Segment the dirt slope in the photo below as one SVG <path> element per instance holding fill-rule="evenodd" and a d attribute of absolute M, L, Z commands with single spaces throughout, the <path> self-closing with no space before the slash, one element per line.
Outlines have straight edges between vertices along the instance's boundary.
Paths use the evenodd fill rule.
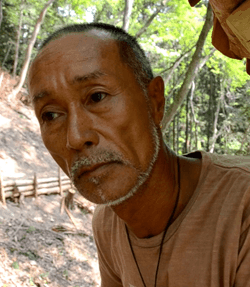
<path fill-rule="evenodd" d="M 41 139 L 39 125 L 32 109 L 25 106 L 20 103 L 11 107 L 6 101 L 0 101 L 0 169 L 3 173 L 4 177 L 29 177 L 33 176 L 34 172 L 38 172 L 38 176 L 43 176 L 57 174 L 58 168 L 46 149 Z"/>
<path fill-rule="evenodd" d="M 0 287 L 21 286 L 77 287 L 99 286 L 99 272 L 95 245 L 93 239 L 91 227 L 92 214 L 95 206 L 83 199 L 84 208 L 75 207 L 71 212 L 75 219 L 77 227 L 73 224 L 66 213 L 60 214 L 60 203 L 62 199 L 58 194 L 49 196 L 41 196 L 36 200 L 32 198 L 27 198 L 20 204 L 7 200 L 7 209 L 0 204 Z M 6 96 L 15 82 L 6 72 L 3 78 L 0 77 L 0 170 L 5 178 L 32 178 L 35 171 L 39 177 L 44 177 L 57 175 L 58 168 L 44 146 L 40 136 L 39 126 L 32 110 L 20 102 L 7 103 Z"/>

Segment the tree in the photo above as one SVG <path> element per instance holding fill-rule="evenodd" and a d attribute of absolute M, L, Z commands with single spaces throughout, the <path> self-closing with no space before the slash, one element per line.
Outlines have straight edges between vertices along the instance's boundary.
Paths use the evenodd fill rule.
<path fill-rule="evenodd" d="M 130 16 L 132 12 L 132 9 L 134 0 L 125 0 L 125 6 L 124 13 L 123 24 L 122 28 L 126 31 L 128 31 L 129 26 L 129 22 Z"/>
<path fill-rule="evenodd" d="M 13 77 L 17 76 L 16 75 L 16 71 L 18 60 L 19 49 L 20 37 L 22 25 L 23 11 L 24 7 L 23 9 L 23 0 L 22 1 L 20 12 L 19 25 L 17 31 L 17 39 L 16 43 L 15 58 L 13 68 Z"/>
<path fill-rule="evenodd" d="M 179 90 L 178 94 L 175 99 L 175 102 L 168 108 L 166 112 L 162 123 L 163 129 L 164 130 L 167 128 L 186 96 L 188 92 L 190 86 L 196 74 L 196 71 L 199 66 L 202 50 L 204 46 L 206 38 L 210 29 L 211 29 L 213 21 L 213 14 L 212 9 L 209 3 L 208 4 L 206 18 L 204 25 L 199 37 L 198 41 L 196 45 L 196 49 L 193 55 L 192 60 L 189 66 L 185 76 L 185 80 L 184 80 L 180 90 Z"/>
<path fill-rule="evenodd" d="M 31 53 L 35 43 L 37 35 L 38 35 L 41 25 L 42 24 L 48 8 L 55 0 L 49 0 L 45 5 L 41 12 L 34 28 L 34 30 L 27 49 L 24 63 L 21 71 L 20 78 L 18 82 L 14 88 L 11 94 L 9 95 L 8 100 L 10 101 L 14 99 L 20 91 L 24 83 L 27 73 L 31 55 Z"/>
<path fill-rule="evenodd" d="M 1 25 L 3 17 L 2 8 L 2 0 L 0 0 L 0 28 L 1 30 Z"/>
<path fill-rule="evenodd" d="M 145 23 L 136 34 L 135 37 L 138 38 L 145 32 L 152 22 L 161 11 L 163 7 L 166 7 L 166 4 L 170 1 L 165 0 L 158 6 L 157 6 L 155 10 L 146 21 Z"/>

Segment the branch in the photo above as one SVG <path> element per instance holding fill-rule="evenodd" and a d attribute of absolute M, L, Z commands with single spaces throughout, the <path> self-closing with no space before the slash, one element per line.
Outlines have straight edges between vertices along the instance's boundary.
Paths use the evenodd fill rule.
<path fill-rule="evenodd" d="M 164 79 L 165 83 L 169 81 L 172 75 L 175 70 L 180 64 L 183 60 L 192 50 L 195 46 L 194 44 L 189 50 L 185 52 L 173 63 L 171 67 L 166 69 L 161 72 L 161 74 L 162 74 L 168 70 L 170 70 L 166 78 Z"/>
<path fill-rule="evenodd" d="M 28 46 L 26 53 L 25 60 L 23 66 L 21 70 L 19 82 L 17 83 L 12 92 L 8 97 L 9 102 L 10 101 L 14 98 L 15 98 L 21 89 L 24 83 L 27 73 L 31 55 L 37 36 L 40 30 L 41 24 L 42 24 L 48 8 L 55 0 L 49 0 L 45 5 L 43 9 L 40 14 L 35 26 L 30 40 Z"/>
<path fill-rule="evenodd" d="M 209 59 L 214 53 L 216 50 L 216 48 L 213 48 L 210 53 L 211 54 L 209 54 L 204 57 L 199 65 L 199 66 L 198 70 L 202 69 L 202 68 Z"/>
<path fill-rule="evenodd" d="M 23 5 L 24 0 L 22 0 L 20 11 L 19 24 L 17 32 L 17 37 L 15 47 L 16 45 L 15 51 L 15 55 L 13 69 L 13 76 L 15 79 L 16 75 L 16 71 L 18 62 L 19 51 L 20 37 L 22 25 L 23 13 L 24 8 Z"/>
<path fill-rule="evenodd" d="M 122 29 L 124 29 L 127 33 L 129 26 L 129 21 L 132 11 L 133 4 L 134 0 L 125 0 L 125 6 L 124 13 L 123 24 Z"/>
<path fill-rule="evenodd" d="M 221 91 L 221 96 L 218 100 L 217 107 L 217 109 L 215 113 L 215 118 L 213 128 L 213 141 L 211 147 L 209 151 L 211 153 L 215 152 L 214 151 L 215 144 L 218 137 L 219 136 L 217 128 L 218 119 L 221 106 L 221 101 L 222 103 L 224 95 Z"/>
<path fill-rule="evenodd" d="M 208 60 L 213 54 L 216 50 L 214 47 L 211 51 L 211 53 L 205 57 L 204 57 L 199 66 L 199 69 L 201 69 Z M 174 90 L 176 89 L 176 87 L 182 79 L 184 73 L 180 74 L 177 80 L 174 84 L 174 86 L 169 93 L 168 98 L 166 99 L 170 99 Z M 193 104 L 192 102 L 194 90 L 193 84 L 195 86 L 194 80 L 193 82 L 192 80 L 191 95 L 191 99 L 190 97 L 191 103 L 191 108 L 193 108 L 192 104 Z M 196 123 L 196 120 L 195 121 Z M 198 121 L 197 122 L 198 124 Z"/>
<path fill-rule="evenodd" d="M 158 7 L 157 9 L 150 17 L 146 22 L 143 27 L 139 30 L 135 36 L 135 38 L 139 38 L 147 29 L 156 16 L 158 15 L 161 9 L 161 8 Z"/>
<path fill-rule="evenodd" d="M 177 80 L 173 85 L 173 87 L 168 94 L 168 97 L 167 95 L 166 101 L 170 100 L 170 97 L 171 99 L 173 93 L 176 89 L 176 88 L 179 84 L 182 79 L 183 79 L 184 75 L 184 73 L 183 73 L 179 75 Z"/>
<path fill-rule="evenodd" d="M 247 137 L 249 133 L 250 127 L 250 126 L 249 124 L 244 133 L 244 135 L 242 141 L 241 140 L 241 145 L 240 152 L 242 152 L 244 145 L 247 141 Z"/>
<path fill-rule="evenodd" d="M 196 124 L 200 122 L 196 119 L 195 114 L 193 102 L 193 98 L 195 87 L 195 83 L 193 80 L 191 89 L 190 102 L 191 110 L 193 118 L 193 119 Z"/>
<path fill-rule="evenodd" d="M 187 70 L 185 78 L 181 87 L 177 95 L 174 103 L 170 105 L 164 116 L 162 124 L 163 126 L 163 130 L 166 130 L 176 113 L 178 109 L 181 105 L 185 98 L 188 92 L 190 85 L 194 79 L 195 77 L 195 72 L 200 63 L 201 54 L 203 49 L 204 44 L 209 31 L 212 27 L 213 23 L 213 13 L 210 4 L 208 4 L 206 19 L 198 40 L 197 42 L 196 49 L 194 53 L 190 64 Z"/>
<path fill-rule="evenodd" d="M 2 6 L 2 0 L 0 0 L 0 27 L 1 29 L 2 18 L 3 20 Z"/>
<path fill-rule="evenodd" d="M 170 0 L 166 1 L 163 1 L 164 6 L 162 5 L 158 7 L 157 8 L 156 10 L 150 17 L 146 22 L 142 28 L 136 33 L 135 38 L 139 38 L 147 29 L 157 15 L 158 15 L 162 8 L 166 7 L 165 6 Z M 168 10 L 170 9 L 169 7 Z"/>
<path fill-rule="evenodd" d="M 181 60 L 190 53 L 192 49 L 196 46 L 196 44 L 194 45 L 188 50 L 179 56 L 176 60 L 170 67 L 165 69 L 160 72 L 160 74 L 163 74 L 171 69 L 173 69 L 173 68 L 176 64 L 178 62 Z"/>

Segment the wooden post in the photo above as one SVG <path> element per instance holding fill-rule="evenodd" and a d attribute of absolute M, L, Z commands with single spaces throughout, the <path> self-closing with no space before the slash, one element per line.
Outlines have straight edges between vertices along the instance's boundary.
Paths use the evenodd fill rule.
<path fill-rule="evenodd" d="M 5 194 L 4 190 L 3 177 L 1 171 L 0 174 L 0 199 L 2 202 L 3 206 L 6 206 Z"/>
<path fill-rule="evenodd" d="M 59 166 L 58 169 L 58 176 L 59 190 L 60 195 L 63 196 L 62 184 L 61 179 L 61 170 Z"/>
<path fill-rule="evenodd" d="M 37 176 L 35 172 L 34 175 L 34 195 L 37 200 L 38 197 L 38 187 Z"/>

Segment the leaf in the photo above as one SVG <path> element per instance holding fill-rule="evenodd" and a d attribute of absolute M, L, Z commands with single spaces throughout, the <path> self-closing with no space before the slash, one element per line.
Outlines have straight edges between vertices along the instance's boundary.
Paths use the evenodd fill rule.
<path fill-rule="evenodd" d="M 11 264 L 12 268 L 17 269 L 19 269 L 19 263 L 16 261 L 15 261 Z"/>

